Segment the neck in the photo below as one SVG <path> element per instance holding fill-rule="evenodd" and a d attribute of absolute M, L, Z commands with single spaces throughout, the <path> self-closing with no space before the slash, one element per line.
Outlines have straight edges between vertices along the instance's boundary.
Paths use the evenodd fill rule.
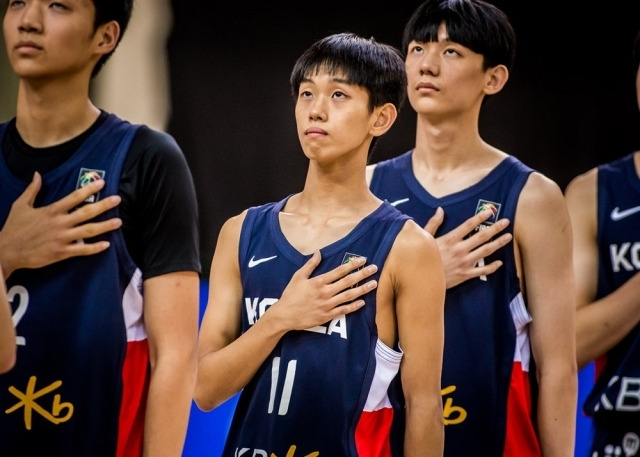
<path fill-rule="evenodd" d="M 293 206 L 287 205 L 294 212 L 312 215 L 313 219 L 330 219 L 335 217 L 354 218 L 359 219 L 369 214 L 380 204 L 380 200 L 375 197 L 370 190 L 366 181 L 364 163 L 357 167 L 340 167 L 329 172 L 325 169 L 321 169 L 312 161 L 309 166 L 303 190 L 292 199 Z"/>
<path fill-rule="evenodd" d="M 416 126 L 416 142 L 414 155 L 422 161 L 429 164 L 432 169 L 440 169 L 445 170 L 455 168 L 471 160 L 475 160 L 487 150 L 487 145 L 480 136 L 478 128 L 477 117 L 470 119 L 444 119 L 436 121 L 423 115 L 418 115 Z"/>
<path fill-rule="evenodd" d="M 58 85 L 37 84 L 20 81 L 18 92 L 16 115 L 16 126 L 21 137 L 28 144 L 34 147 L 47 147 L 62 143 L 77 136 L 90 127 L 100 114 L 99 109 L 92 104 L 88 96 L 88 88 L 69 84 L 62 88 Z"/>
<path fill-rule="evenodd" d="M 419 119 L 417 126 L 416 145 L 412 158 L 412 164 L 414 175 L 424 188 L 437 198 L 457 192 L 479 181 L 485 176 L 502 160 L 506 157 L 505 153 L 483 141 L 478 132 L 477 123 L 466 122 L 427 122 L 425 118 Z"/>

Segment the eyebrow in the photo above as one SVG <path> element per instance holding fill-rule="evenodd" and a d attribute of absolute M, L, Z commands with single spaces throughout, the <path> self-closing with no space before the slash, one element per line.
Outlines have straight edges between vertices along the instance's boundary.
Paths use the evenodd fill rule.
<path fill-rule="evenodd" d="M 348 85 L 353 85 L 355 84 L 347 79 L 346 79 L 338 77 L 335 77 L 330 80 L 335 83 L 340 83 Z M 308 77 L 306 77 L 301 79 L 300 84 L 305 83 L 311 83 L 315 84 L 315 83 L 312 78 Z"/>

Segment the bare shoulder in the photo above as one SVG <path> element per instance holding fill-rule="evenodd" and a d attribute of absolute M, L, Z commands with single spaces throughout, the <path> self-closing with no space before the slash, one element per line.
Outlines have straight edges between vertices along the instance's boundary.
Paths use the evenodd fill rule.
<path fill-rule="evenodd" d="M 578 248 L 577 254 L 583 255 L 593 248 L 597 231 L 597 166 L 588 171 L 575 177 L 569 184 L 565 191 L 565 197 L 571 220 L 574 239 Z"/>
<path fill-rule="evenodd" d="M 227 262 L 237 258 L 241 229 L 248 210 L 244 210 L 243 212 L 226 220 L 222 226 L 218 234 L 218 237 L 212 260 L 212 267 L 221 262 Z"/>
<path fill-rule="evenodd" d="M 227 219 L 224 223 L 220 230 L 219 237 L 239 236 L 240 232 L 248 211 L 247 208 L 240 213 Z"/>
<path fill-rule="evenodd" d="M 434 237 L 412 220 L 407 220 L 396 238 L 383 269 L 379 288 L 386 288 L 390 286 L 394 298 L 400 334 L 400 340 L 404 341 L 403 346 L 408 351 L 410 347 L 417 348 L 409 341 L 423 345 L 424 329 L 435 323 L 440 321 L 443 311 L 443 306 L 446 287 L 446 281 L 440 252 Z"/>
<path fill-rule="evenodd" d="M 527 181 L 521 193 L 518 203 L 518 217 L 524 216 L 533 218 L 537 217 L 552 216 L 554 212 L 558 211 L 565 212 L 566 206 L 562 190 L 556 182 L 543 174 L 536 172 L 532 172 Z"/>
<path fill-rule="evenodd" d="M 571 224 L 567 204 L 560 186 L 553 180 L 538 172 L 532 172 L 522 191 L 517 205 L 514 229 L 514 237 L 517 245 L 521 248 L 528 246 L 533 249 L 530 254 L 539 249 L 540 243 L 571 243 Z"/>
<path fill-rule="evenodd" d="M 597 185 L 597 168 L 595 167 L 586 172 L 576 176 L 568 184 L 565 191 L 565 197 L 569 206 L 578 206 L 595 202 L 596 189 Z"/>
<path fill-rule="evenodd" d="M 441 262 L 440 255 L 437 244 L 433 236 L 412 220 L 407 220 L 397 237 L 393 245 L 390 255 L 390 259 L 396 259 L 404 265 L 415 267 L 426 259 L 428 264 L 435 260 L 439 263 Z"/>

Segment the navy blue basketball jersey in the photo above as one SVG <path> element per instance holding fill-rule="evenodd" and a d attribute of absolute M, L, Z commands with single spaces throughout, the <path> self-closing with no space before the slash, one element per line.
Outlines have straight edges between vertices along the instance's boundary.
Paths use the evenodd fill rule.
<path fill-rule="evenodd" d="M 375 290 L 364 296 L 366 303 L 361 309 L 316 327 L 285 334 L 239 397 L 223 455 L 229 457 L 241 455 L 355 457 L 364 455 L 374 457 L 390 456 L 390 436 L 394 414 L 403 414 L 401 400 L 393 394 L 402 353 L 386 346 L 377 338 Z M 278 215 L 286 200 L 250 208 L 243 223 L 238 256 L 243 288 L 242 330 L 246 331 L 277 301 L 294 273 L 311 258 L 299 252 L 287 241 L 280 228 Z M 393 242 L 408 218 L 387 204 L 383 204 L 365 218 L 346 236 L 321 249 L 322 261 L 312 275 L 318 275 L 331 270 L 355 256 L 365 256 L 368 264 L 377 264 L 380 269 L 372 278 L 378 279 Z"/>
<path fill-rule="evenodd" d="M 532 419 L 536 384 L 530 351 L 528 324 L 531 319 L 524 302 L 517 274 L 513 248 L 508 245 L 484 260 L 487 264 L 499 258 L 504 265 L 491 275 L 472 279 L 447 290 L 445 301 L 445 341 L 442 380 L 445 432 L 445 456 L 452 457 L 471 455 L 475 457 L 494 457 L 502 455 L 539 456 L 540 450 Z M 375 195 L 386 200 L 424 227 L 439 206 L 443 208 L 445 216 L 436 236 L 449 232 L 480 211 L 490 209 L 494 215 L 474 230 L 481 230 L 505 217 L 512 221 L 507 230 L 512 231 L 519 195 L 532 170 L 512 156 L 507 157 L 480 181 L 461 191 L 439 198 L 433 196 L 417 181 L 412 168 L 412 150 L 399 156 L 379 163 L 375 167 L 370 187 Z"/>
<path fill-rule="evenodd" d="M 148 365 L 146 335 L 142 319 L 141 275 L 128 254 L 121 231 L 117 230 L 99 237 L 111 241 L 110 249 L 95 255 L 68 259 L 43 268 L 17 270 L 8 278 L 7 287 L 17 334 L 17 363 L 11 371 L 0 377 L 0 440 L 3 456 L 32 456 L 41 455 L 67 457 L 131 456 L 140 455 Z M 43 184 L 34 206 L 48 205 L 96 179 L 105 179 L 105 186 L 99 193 L 89 198 L 89 202 L 117 193 L 122 165 L 137 127 L 111 115 L 67 161 L 42 176 Z M 29 185 L 11 174 L 0 153 L 0 226 L 4 223 L 14 202 Z M 118 215 L 115 209 L 96 218 L 101 220 Z M 0 126 L 0 140 L 4 134 L 6 123 Z"/>
<path fill-rule="evenodd" d="M 607 296 L 640 271 L 640 182 L 634 164 L 632 153 L 608 164 L 599 165 L 597 171 L 597 238 L 599 257 L 597 299 Z M 596 382 L 585 402 L 584 409 L 587 414 L 594 417 L 596 428 L 611 429 L 618 437 L 608 437 L 609 431 L 599 438 L 597 432 L 594 451 L 599 451 L 602 457 L 606 446 L 619 448 L 610 455 L 636 455 L 640 448 L 640 329 L 637 325 L 623 340 L 595 361 Z M 628 453 L 628 449 L 635 449 L 634 454 Z"/>

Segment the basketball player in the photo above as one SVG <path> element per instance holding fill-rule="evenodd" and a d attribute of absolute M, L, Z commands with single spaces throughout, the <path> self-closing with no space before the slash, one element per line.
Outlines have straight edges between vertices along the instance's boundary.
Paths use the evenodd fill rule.
<path fill-rule="evenodd" d="M 589 456 L 598 457 L 621 455 L 632 456 L 640 453 L 640 404 L 638 400 L 638 387 L 640 383 L 640 308 L 639 304 L 640 286 L 640 152 L 635 151 L 609 163 L 600 165 L 574 178 L 567 187 L 565 194 L 569 207 L 574 236 L 574 265 L 577 287 L 577 363 L 580 368 L 595 360 L 595 384 L 582 406 L 585 413 L 592 418 L 594 433 L 590 446 Z M 640 108 L 640 31 L 635 38 L 632 58 L 638 107 Z"/>
<path fill-rule="evenodd" d="M 443 363 L 442 388 L 446 440 L 444 453 L 446 457 L 478 456 L 573 456 L 577 386 L 574 337 L 573 278 L 571 267 L 571 232 L 567 208 L 558 185 L 512 156 L 486 143 L 479 135 L 478 122 L 483 99 L 500 92 L 507 81 L 514 53 L 515 34 L 506 16 L 494 6 L 479 0 L 426 0 L 415 11 L 405 27 L 403 41 L 408 77 L 408 98 L 417 115 L 415 147 L 399 156 L 370 166 L 370 189 L 380 198 L 386 199 L 423 226 L 441 209 L 442 222 L 436 233 L 437 238 L 459 228 L 474 215 L 484 219 L 466 233 L 488 230 L 500 220 L 510 223 L 505 230 L 513 236 L 512 243 L 479 261 L 478 269 L 498 261 L 499 268 L 490 274 L 481 274 L 447 289 L 445 308 L 445 345 Z"/>
<path fill-rule="evenodd" d="M 42 225 L 64 233 L 60 249 L 93 244 L 101 253 L 83 256 L 74 251 L 29 259 L 42 239 L 24 239 L 20 246 L 26 253 L 19 260 L 9 260 L 7 285 L 17 336 L 17 360 L 13 369 L 0 377 L 0 423 L 3 456 L 41 455 L 44 448 L 47 456 L 181 456 L 189 416 L 196 373 L 199 285 L 199 264 L 196 199 L 191 176 L 182 152 L 171 136 L 142 125 L 133 125 L 96 107 L 88 97 L 90 83 L 121 40 L 132 11 L 132 0 L 11 0 L 7 5 L 2 27 L 10 63 L 19 80 L 16 117 L 0 126 L 0 226 L 16 226 L 14 218 L 22 215 L 32 223 L 38 214 Z M 122 200 L 118 207 L 99 216 L 97 221 L 122 227 L 94 237 L 109 227 L 94 225 L 74 230 L 72 221 L 87 221 L 90 203 L 107 199 L 112 207 L 118 203 L 117 194 Z M 74 189 L 88 188 L 77 210 Z M 70 253 L 72 257 L 52 263 Z"/>
<path fill-rule="evenodd" d="M 391 128 L 407 91 L 403 58 L 394 48 L 350 34 L 336 34 L 317 41 L 298 58 L 291 75 L 298 135 L 309 164 L 304 189 L 280 201 L 250 208 L 227 221 L 221 230 L 211 266 L 210 295 L 200 332 L 198 377 L 195 400 L 202 410 L 210 410 L 241 391 L 223 453 L 225 457 L 241 455 L 362 456 L 442 456 L 443 434 L 440 376 L 443 334 L 444 275 L 437 246 L 432 236 L 389 204 L 378 199 L 368 190 L 365 176 L 366 162 L 372 143 Z"/>

